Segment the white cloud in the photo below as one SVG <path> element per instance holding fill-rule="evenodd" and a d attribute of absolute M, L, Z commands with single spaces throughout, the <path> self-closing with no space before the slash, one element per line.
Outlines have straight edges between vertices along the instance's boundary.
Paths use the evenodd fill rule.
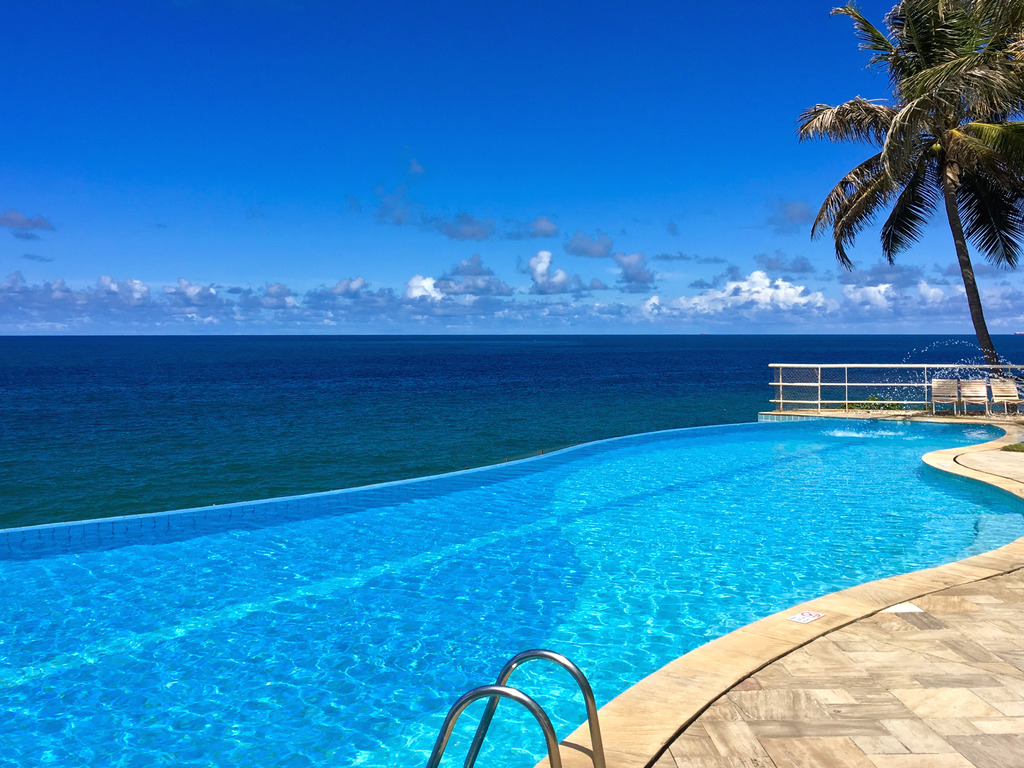
<path fill-rule="evenodd" d="M 851 285 L 845 285 L 842 290 L 843 296 L 850 302 L 856 305 L 863 305 L 882 310 L 892 310 L 893 300 L 897 297 L 892 284 L 885 283 L 880 285 L 858 287 Z"/>
<path fill-rule="evenodd" d="M 541 250 L 528 263 L 531 278 L 534 284 L 530 292 L 541 294 L 557 294 L 567 292 L 571 282 L 571 278 L 564 270 L 559 268 L 551 271 L 553 257 L 551 251 Z"/>
<path fill-rule="evenodd" d="M 330 289 L 330 293 L 336 296 L 351 297 L 357 296 L 362 290 L 369 287 L 369 283 L 361 275 L 353 279 L 343 279 L 337 282 L 335 286 Z"/>
<path fill-rule="evenodd" d="M 945 297 L 944 292 L 939 288 L 930 285 L 924 280 L 920 280 L 917 286 L 918 292 L 921 297 L 926 303 L 931 304 L 941 302 Z"/>
<path fill-rule="evenodd" d="M 179 278 L 175 286 L 165 286 L 162 290 L 172 305 L 183 307 L 192 307 L 218 305 L 224 303 L 214 286 L 195 284 L 184 278 Z"/>
<path fill-rule="evenodd" d="M 440 301 L 445 295 L 436 287 L 434 278 L 430 277 L 426 277 L 416 274 L 407 283 L 404 295 L 408 299 L 414 299 L 425 297 L 435 301 Z"/>
<path fill-rule="evenodd" d="M 809 310 L 829 310 L 833 304 L 819 291 L 811 292 L 805 287 L 781 279 L 771 280 L 764 271 L 756 270 L 745 278 L 728 281 L 722 289 L 710 289 L 693 297 L 681 297 L 673 305 L 690 314 L 708 315 L 737 311 L 752 313 L 774 310 L 788 311 L 798 309 Z"/>
<path fill-rule="evenodd" d="M 97 282 L 97 292 L 105 297 L 122 302 L 128 306 L 138 306 L 150 300 L 150 288 L 140 281 L 132 279 L 122 281 L 118 281 L 106 275 L 101 275 Z"/>

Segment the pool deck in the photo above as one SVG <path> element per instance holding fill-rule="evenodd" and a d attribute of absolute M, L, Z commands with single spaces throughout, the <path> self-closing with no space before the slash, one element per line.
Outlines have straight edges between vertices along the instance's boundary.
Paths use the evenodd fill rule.
<path fill-rule="evenodd" d="M 756 622 L 698 648 L 666 665 L 600 708 L 600 719 L 608 768 L 1018 768 L 1024 765 L 1024 538 L 1005 546 L 958 562 L 864 584 L 812 600 Z M 1008 434 L 990 443 L 928 453 L 923 459 L 927 465 L 1024 498 L 1024 454 L 998 451 L 1003 445 L 1024 440 L 1024 419 L 1009 418 L 913 416 L 912 420 L 991 424 L 1003 428 Z M 564 768 L 591 767 L 590 742 L 585 723 L 561 743 Z M 907 419 L 899 412 L 821 414 L 825 417 Z M 822 616 L 805 624 L 789 620 L 806 610 Z"/>

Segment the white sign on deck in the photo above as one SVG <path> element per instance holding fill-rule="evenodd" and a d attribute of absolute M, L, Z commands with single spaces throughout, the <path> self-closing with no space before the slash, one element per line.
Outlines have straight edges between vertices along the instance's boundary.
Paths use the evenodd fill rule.
<path fill-rule="evenodd" d="M 791 617 L 787 620 L 803 624 L 806 624 L 821 618 L 825 615 L 824 614 L 812 611 L 803 611 L 801 613 Z"/>

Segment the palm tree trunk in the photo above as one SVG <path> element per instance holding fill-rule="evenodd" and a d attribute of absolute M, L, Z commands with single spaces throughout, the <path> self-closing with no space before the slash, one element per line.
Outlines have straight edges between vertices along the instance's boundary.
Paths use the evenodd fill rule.
<path fill-rule="evenodd" d="M 987 328 L 979 292 L 965 237 L 963 228 L 956 202 L 956 189 L 959 171 L 954 164 L 946 162 L 941 169 L 943 193 L 947 218 L 953 238 L 958 261 L 974 327 L 986 364 L 991 365 L 998 365 L 1000 361 Z"/>

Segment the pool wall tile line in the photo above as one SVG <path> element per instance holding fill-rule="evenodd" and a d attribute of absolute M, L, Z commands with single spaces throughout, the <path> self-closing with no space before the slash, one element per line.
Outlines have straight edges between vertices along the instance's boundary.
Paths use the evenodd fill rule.
<path fill-rule="evenodd" d="M 1000 548 L 953 563 L 862 584 L 807 601 L 753 623 L 706 644 L 674 660 L 616 697 L 598 711 L 608 768 L 651 768 L 680 734 L 721 696 L 761 669 L 818 638 L 892 606 L 913 601 L 942 590 L 990 578 L 1024 568 L 1024 537 Z M 1004 429 L 1004 437 L 977 445 L 932 452 L 922 458 L 927 467 L 966 482 L 985 484 L 993 495 L 1009 493 L 1024 500 L 1024 466 L 1020 471 L 1020 481 L 972 469 L 960 463 L 966 455 L 997 451 L 1004 445 L 1024 440 L 1024 428 L 1018 422 L 972 421 Z M 585 722 L 564 740 L 561 755 L 564 768 L 592 768 L 589 733 Z M 795 623 L 789 618 L 806 610 L 823 614 L 822 618 L 806 624 Z M 536 768 L 549 768 L 546 758 Z"/>

